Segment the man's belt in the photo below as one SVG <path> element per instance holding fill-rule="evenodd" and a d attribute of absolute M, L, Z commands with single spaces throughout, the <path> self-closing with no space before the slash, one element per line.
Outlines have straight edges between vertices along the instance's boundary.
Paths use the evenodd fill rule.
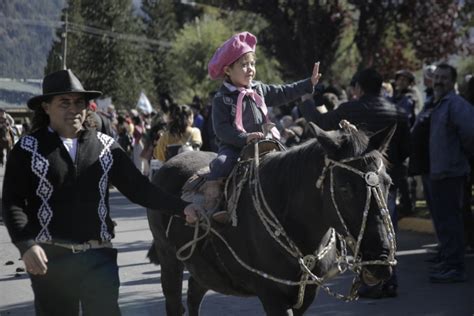
<path fill-rule="evenodd" d="M 82 243 L 73 243 L 63 242 L 53 241 L 49 241 L 41 242 L 45 244 L 46 244 L 65 248 L 70 249 L 73 253 L 84 252 L 91 249 L 110 248 L 112 248 L 112 243 L 109 241 L 89 240 L 89 241 Z"/>

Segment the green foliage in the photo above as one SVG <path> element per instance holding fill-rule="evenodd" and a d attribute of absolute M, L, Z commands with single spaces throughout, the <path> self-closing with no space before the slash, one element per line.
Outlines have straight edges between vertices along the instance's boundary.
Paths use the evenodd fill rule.
<path fill-rule="evenodd" d="M 63 48 L 62 35 L 67 11 L 67 66 L 76 72 L 87 88 L 102 90 L 119 107 L 134 108 L 140 91 L 144 90 L 151 101 L 156 104 L 157 96 L 168 92 L 180 102 L 189 103 L 195 94 L 205 99 L 209 91 L 219 88 L 220 82 L 210 80 L 207 75 L 207 63 L 218 46 L 232 34 L 248 30 L 257 36 L 257 80 L 274 83 L 304 78 L 310 74 L 313 62 L 320 60 L 324 81 L 343 84 L 348 82 L 358 67 L 375 66 L 388 78 L 399 68 L 415 70 L 425 63 L 447 59 L 452 53 L 467 56 L 460 64 L 460 74 L 471 72 L 473 45 L 465 35 L 473 25 L 473 1 L 423 0 L 395 0 L 373 1 L 352 0 L 330 1 L 304 0 L 199 0 L 191 5 L 177 0 L 141 0 L 142 11 L 132 8 L 132 0 L 9 0 L 0 2 L 0 41 L 0 73 L 2 77 L 37 78 L 63 67 Z"/>
<path fill-rule="evenodd" d="M 142 9 L 145 14 L 143 18 L 143 22 L 146 28 L 146 36 L 151 39 L 160 40 L 163 44 L 158 46 L 154 49 L 152 58 L 153 60 L 152 69 L 155 94 L 168 93 L 171 91 L 169 78 L 171 75 L 169 67 L 167 67 L 166 56 L 177 31 L 179 29 L 178 20 L 176 13 L 177 9 L 173 0 L 162 0 L 158 1 L 154 0 L 144 0 L 142 3 Z M 150 100 L 155 103 L 153 99 Z"/>
<path fill-rule="evenodd" d="M 46 57 L 50 48 L 51 42 L 54 36 L 54 28 L 58 24 L 54 22 L 59 19 L 60 10 L 64 5 L 65 0 L 38 0 L 34 1 L 26 0 L 6 0 L 0 2 L 0 35 L 0 76 L 4 77 L 19 78 L 41 78 L 46 62 Z"/>
<path fill-rule="evenodd" d="M 228 8 L 243 10 L 259 15 L 267 21 L 267 25 L 259 34 L 259 39 L 267 54 L 276 58 L 281 65 L 281 70 L 288 81 L 308 77 L 311 73 L 313 63 L 320 60 L 322 72 L 329 75 L 330 68 L 334 61 L 337 48 L 345 27 L 347 12 L 346 7 L 340 1 L 322 1 L 306 0 L 302 1 L 282 0 L 262 0 L 258 1 L 250 0 L 228 0 L 224 1 L 208 0 L 203 2 L 216 5 L 224 3 Z"/>
<path fill-rule="evenodd" d="M 85 87 L 102 91 L 106 97 L 112 97 L 112 101 L 120 108 L 134 108 L 142 89 L 150 99 L 155 99 L 155 90 L 153 86 L 152 73 L 153 69 L 149 42 L 143 35 L 144 25 L 132 12 L 131 0 L 104 0 L 99 2 L 92 0 L 70 0 L 67 8 L 68 16 L 68 31 L 67 54 L 67 67 L 72 69 L 82 81 Z M 64 45 L 60 42 L 56 42 L 49 59 L 48 70 L 57 70 L 58 61 L 53 57 L 58 55 Z"/>
<path fill-rule="evenodd" d="M 355 30 L 353 26 L 348 26 L 345 30 L 341 38 L 340 44 L 336 52 L 334 64 L 330 65 L 330 70 L 328 75 L 323 72 L 322 81 L 324 82 L 329 81 L 333 84 L 344 86 L 348 84 L 357 70 L 361 58 L 354 41 Z"/>

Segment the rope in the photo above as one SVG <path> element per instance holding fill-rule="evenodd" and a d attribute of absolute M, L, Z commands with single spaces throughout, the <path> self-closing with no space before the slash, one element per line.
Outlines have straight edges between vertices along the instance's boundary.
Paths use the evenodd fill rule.
<path fill-rule="evenodd" d="M 176 255 L 177 259 L 181 261 L 186 261 L 192 256 L 194 252 L 198 242 L 208 236 L 211 228 L 210 220 L 208 216 L 205 212 L 199 212 L 199 220 L 204 224 L 198 224 L 194 225 L 193 239 L 185 244 L 177 250 Z M 199 228 L 202 226 L 204 229 L 204 233 L 201 235 L 199 235 Z M 182 254 L 189 249 L 189 253 L 186 255 Z"/>

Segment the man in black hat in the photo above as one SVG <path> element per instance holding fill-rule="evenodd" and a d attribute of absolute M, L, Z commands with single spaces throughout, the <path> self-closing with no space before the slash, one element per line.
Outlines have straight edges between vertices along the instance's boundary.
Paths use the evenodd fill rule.
<path fill-rule="evenodd" d="M 83 128 L 88 101 L 99 96 L 102 92 L 85 90 L 71 70 L 61 70 L 45 76 L 43 83 L 43 94 L 28 100 L 28 107 L 35 111 L 32 133 L 21 138 L 14 147 L 6 167 L 3 189 L 3 217 L 12 240 L 19 250 L 31 279 L 35 298 L 35 308 L 38 315 L 78 315 L 80 304 L 85 315 L 119 315 L 118 298 L 119 279 L 117 261 L 117 250 L 112 247 L 111 241 L 114 236 L 113 223 L 110 216 L 108 187 L 110 182 L 131 201 L 152 209 L 182 212 L 187 203 L 161 191 L 150 183 L 136 168 L 127 155 L 111 137 L 93 130 Z"/>

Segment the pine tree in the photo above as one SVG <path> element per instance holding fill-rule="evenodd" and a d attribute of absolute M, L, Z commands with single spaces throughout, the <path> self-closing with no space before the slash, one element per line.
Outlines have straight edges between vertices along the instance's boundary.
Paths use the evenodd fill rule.
<path fill-rule="evenodd" d="M 68 17 L 67 50 L 67 68 L 71 68 L 81 80 L 86 88 L 103 91 L 105 97 L 111 97 L 116 106 L 120 108 L 134 108 L 141 91 L 145 92 L 150 99 L 154 99 L 151 52 L 153 48 L 153 41 L 148 40 L 144 35 L 144 27 L 141 21 L 133 11 L 131 0 L 105 0 L 101 1 L 87 0 L 69 0 L 67 9 L 63 11 L 63 22 L 67 11 Z M 62 41 L 57 41 L 50 52 L 47 69 L 51 71 L 60 68 L 57 56 L 61 56 L 63 47 Z M 64 29 L 58 30 L 58 36 L 62 33 Z"/>
<path fill-rule="evenodd" d="M 131 0 L 105 0 L 101 1 L 85 0 L 82 3 L 82 16 L 87 26 L 83 28 L 85 33 L 81 42 L 81 47 L 76 48 L 84 51 L 83 60 L 83 66 L 80 72 L 88 87 L 103 91 L 105 96 L 110 96 L 115 104 L 122 108 L 134 108 L 142 89 L 150 96 L 153 92 L 148 50 L 150 45 L 144 35 L 140 20 L 134 15 Z"/>
<path fill-rule="evenodd" d="M 147 37 L 161 42 L 161 45 L 156 45 L 153 55 L 153 81 L 157 95 L 164 94 L 169 94 L 171 91 L 170 82 L 168 78 L 172 75 L 169 69 L 166 65 L 167 56 L 172 42 L 175 38 L 175 34 L 178 27 L 176 12 L 175 1 L 171 0 L 144 0 L 142 3 L 142 9 L 145 13 L 143 20 L 146 26 L 146 33 Z"/>
<path fill-rule="evenodd" d="M 81 15 L 81 0 L 69 0 L 68 4 L 62 11 L 61 21 L 63 22 L 62 26 L 57 29 L 56 36 L 51 49 L 48 55 L 44 73 L 46 74 L 63 69 L 64 59 L 66 63 L 66 68 L 72 69 L 76 74 L 82 67 L 81 55 L 82 51 L 75 48 L 80 46 L 82 35 L 81 26 L 85 23 Z M 66 38 L 66 49 L 64 48 Z M 66 21 L 66 15 L 67 17 L 67 24 Z"/>

